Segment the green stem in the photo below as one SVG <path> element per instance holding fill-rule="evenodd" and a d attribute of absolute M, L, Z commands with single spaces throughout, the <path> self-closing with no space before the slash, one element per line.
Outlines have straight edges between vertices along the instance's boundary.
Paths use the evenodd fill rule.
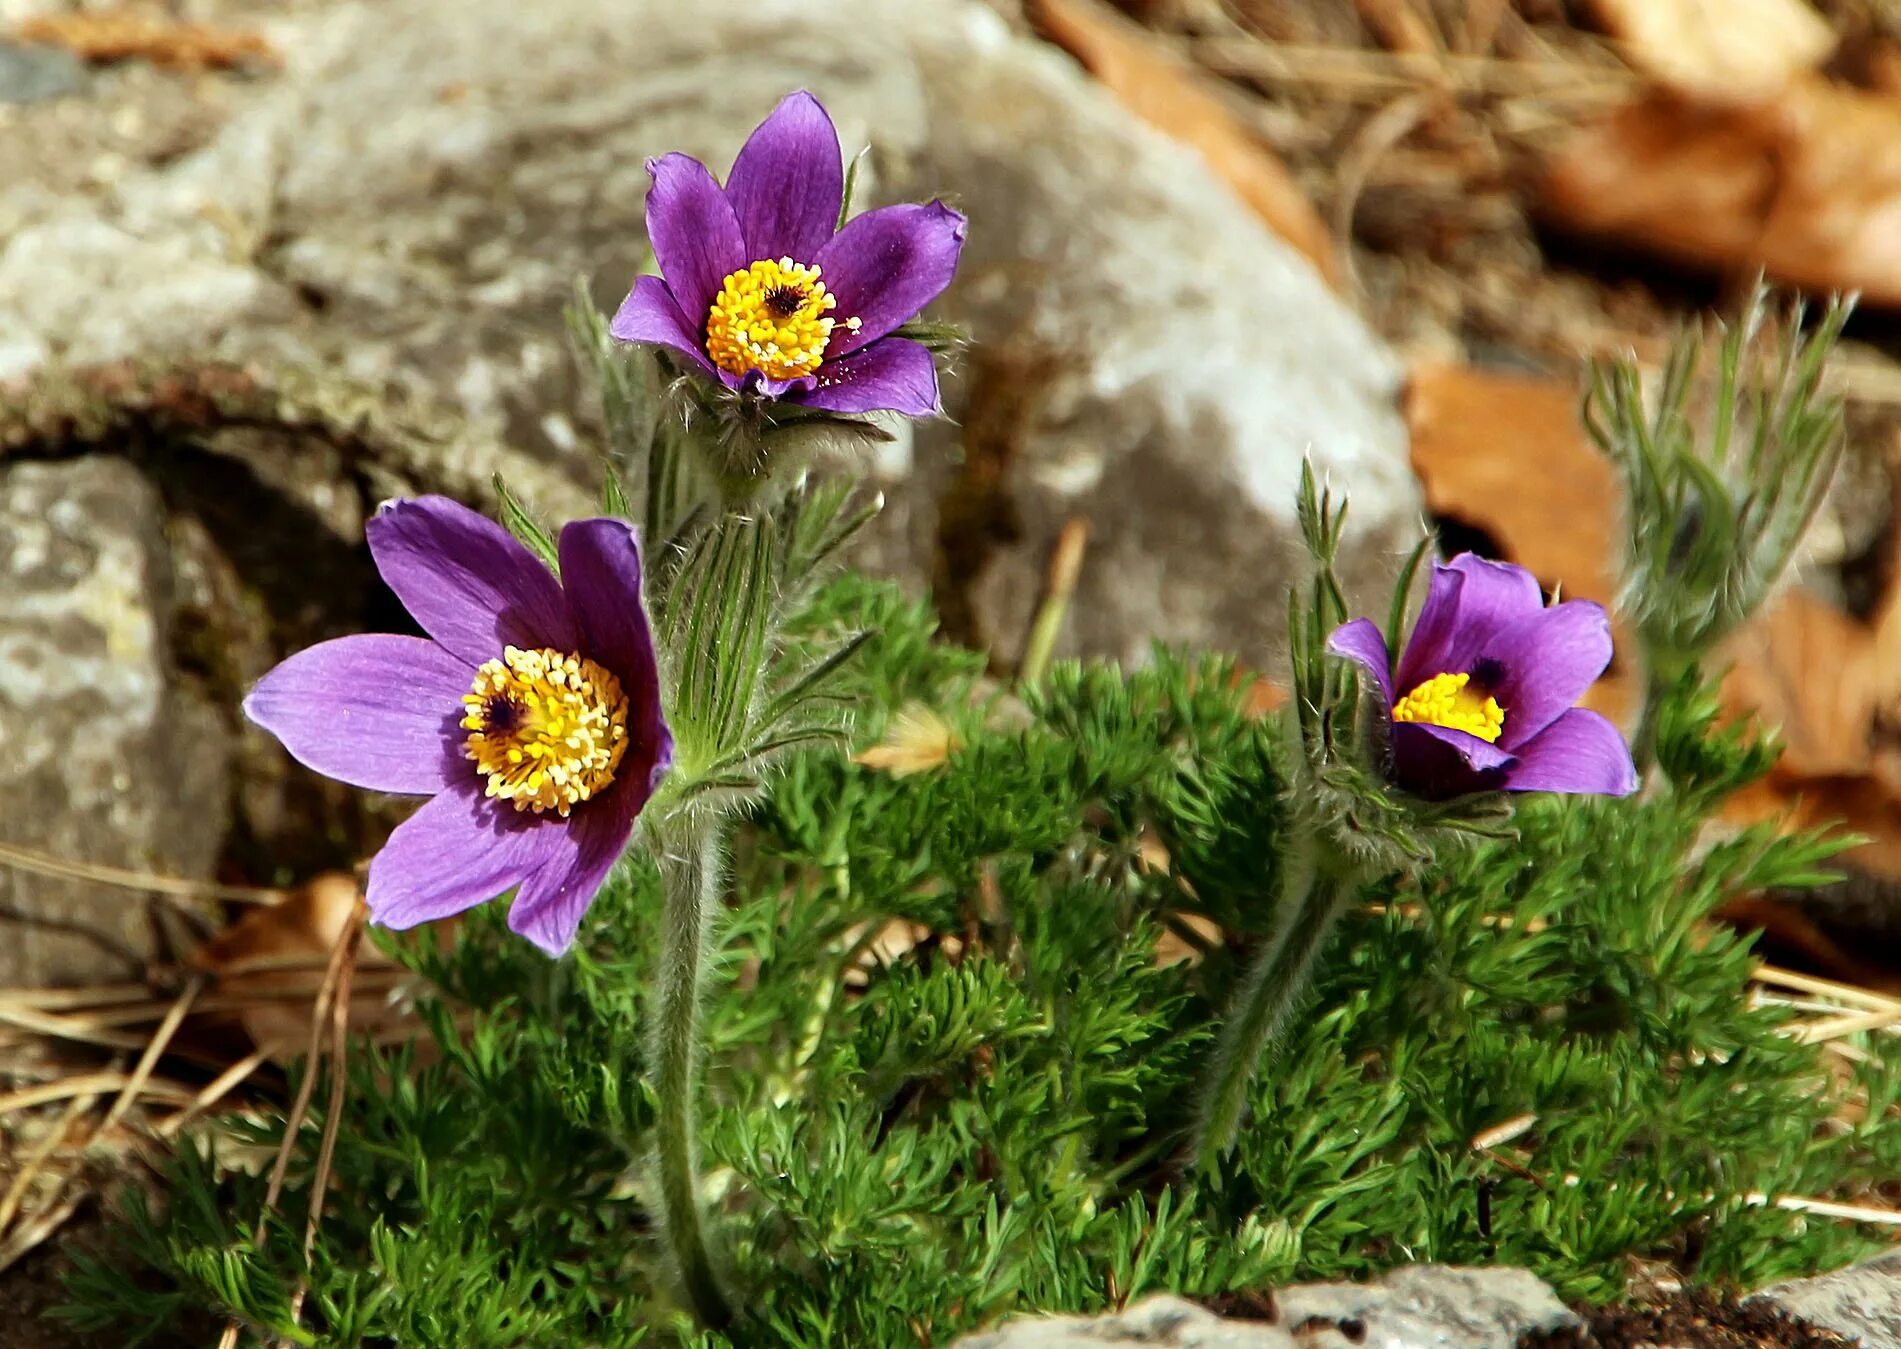
<path fill-rule="evenodd" d="M 1662 707 L 1675 682 L 1674 678 L 1662 670 L 1653 661 L 1646 675 L 1641 715 L 1632 743 L 1633 762 L 1640 779 L 1647 775 L 1655 760 Z"/>
<path fill-rule="evenodd" d="M 704 1327 L 719 1328 L 731 1322 L 733 1313 L 721 1289 L 705 1241 L 699 1197 L 696 1127 L 702 988 L 722 882 L 720 830 L 710 819 L 665 833 L 656 851 L 665 893 L 658 986 L 658 1005 L 650 1051 L 658 1098 L 656 1129 L 662 1230 L 687 1302 Z"/>
<path fill-rule="evenodd" d="M 1264 1051 L 1279 1032 L 1307 985 L 1316 959 L 1335 921 L 1358 892 L 1357 879 L 1331 867 L 1308 864 L 1292 876 L 1281 910 L 1282 920 L 1254 956 L 1237 986 L 1200 1090 L 1187 1160 L 1206 1171 L 1233 1148 L 1242 1122 L 1249 1088 Z"/>

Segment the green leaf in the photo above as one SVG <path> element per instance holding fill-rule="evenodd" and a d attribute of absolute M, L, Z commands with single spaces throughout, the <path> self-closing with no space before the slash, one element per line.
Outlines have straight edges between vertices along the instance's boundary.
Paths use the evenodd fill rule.
<path fill-rule="evenodd" d="M 860 168 L 870 152 L 869 146 L 860 149 L 847 164 L 841 201 L 835 227 L 842 230 L 850 217 Z"/>
<path fill-rule="evenodd" d="M 920 343 L 937 355 L 958 351 L 969 344 L 969 338 L 964 329 L 952 323 L 918 318 L 899 326 L 892 335 Z"/>
<path fill-rule="evenodd" d="M 491 482 L 500 503 L 502 522 L 506 528 L 532 551 L 558 576 L 559 572 L 558 550 L 554 538 L 529 513 L 505 482 L 500 473 L 492 475 Z"/>
<path fill-rule="evenodd" d="M 1433 536 L 1429 533 L 1422 536 L 1403 564 L 1397 579 L 1385 631 L 1385 637 L 1390 664 L 1396 669 L 1403 646 L 1409 602 L 1417 570 L 1435 541 Z"/>
<path fill-rule="evenodd" d="M 620 475 L 612 463 L 604 464 L 602 500 L 602 510 L 604 515 L 633 522 L 637 519 L 631 504 L 627 499 Z"/>

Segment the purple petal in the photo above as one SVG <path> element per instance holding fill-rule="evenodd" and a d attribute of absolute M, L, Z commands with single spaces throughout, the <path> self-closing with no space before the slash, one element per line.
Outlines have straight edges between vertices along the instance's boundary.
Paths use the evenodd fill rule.
<path fill-rule="evenodd" d="M 1479 655 L 1477 666 L 1487 677 L 1487 689 L 1505 711 L 1503 743 L 1513 751 L 1541 733 L 1577 702 L 1612 660 L 1612 641 L 1608 617 L 1601 606 L 1590 601 L 1567 601 L 1522 618 L 1494 634 Z"/>
<path fill-rule="evenodd" d="M 840 413 L 859 413 L 887 410 L 913 417 L 935 416 L 942 411 L 934 359 L 927 348 L 907 338 L 886 337 L 843 358 L 824 361 L 819 370 L 815 388 L 795 398 L 802 405 Z"/>
<path fill-rule="evenodd" d="M 567 598 L 582 639 L 582 650 L 616 674 L 628 699 L 630 744 L 617 774 L 615 794 L 625 782 L 637 798 L 627 806 L 629 826 L 672 760 L 674 741 L 663 715 L 654 643 L 642 594 L 642 564 L 638 531 L 622 520 L 597 518 L 570 523 L 563 530 L 558 544 Z"/>
<path fill-rule="evenodd" d="M 939 202 L 893 206 L 870 211 L 851 220 L 820 251 L 815 260 L 828 291 L 837 296 L 835 342 L 827 353 L 838 358 L 887 334 L 915 316 L 950 284 L 965 237 L 965 217 Z M 862 326 L 854 333 L 844 329 L 844 320 L 859 317 Z"/>
<path fill-rule="evenodd" d="M 652 742 L 655 732 L 665 732 L 660 719 L 659 684 L 655 649 L 642 591 L 642 561 L 638 531 L 625 521 L 603 517 L 569 523 L 560 534 L 559 551 L 567 600 L 585 653 L 611 670 L 620 679 L 636 724 L 630 728 L 638 742 Z"/>
<path fill-rule="evenodd" d="M 703 322 L 726 275 L 748 265 L 745 242 L 731 203 L 703 164 L 683 154 L 673 153 L 647 163 L 654 182 L 648 196 L 646 221 L 649 238 L 669 290 L 695 330 Z"/>
<path fill-rule="evenodd" d="M 1377 626 L 1370 619 L 1360 618 L 1337 627 L 1327 640 L 1326 647 L 1330 653 L 1353 660 L 1375 677 L 1385 703 L 1389 708 L 1394 699 L 1390 673 L 1390 656 L 1384 637 Z"/>
<path fill-rule="evenodd" d="M 749 371 L 742 382 L 769 398 L 780 398 L 795 390 L 804 391 L 816 387 L 819 381 L 812 376 L 803 376 L 787 379 L 779 379 L 767 376 L 755 368 Z"/>
<path fill-rule="evenodd" d="M 634 286 L 611 322 L 609 330 L 612 336 L 623 341 L 664 345 L 685 356 L 706 372 L 713 373 L 714 367 L 705 352 L 697 327 L 688 321 L 662 279 L 654 276 L 641 276 L 636 279 Z"/>
<path fill-rule="evenodd" d="M 382 577 L 425 631 L 451 653 L 475 665 L 500 656 L 505 646 L 575 650 L 575 633 L 558 583 L 545 566 L 499 524 L 445 497 L 427 496 L 389 504 L 367 523 L 368 542 Z"/>
<path fill-rule="evenodd" d="M 1639 784 L 1629 747 L 1615 726 L 1597 713 L 1584 709 L 1571 709 L 1552 721 L 1541 733 L 1517 751 L 1518 762 L 1506 775 L 1505 789 L 1516 791 L 1540 791 L 1621 796 L 1634 792 Z"/>
<path fill-rule="evenodd" d="M 512 930 L 555 957 L 570 947 L 584 914 L 626 846 L 638 810 L 647 798 L 646 784 L 629 784 L 631 790 L 623 790 L 619 779 L 610 793 L 576 807 L 561 835 L 559 850 L 520 887 L 507 919 Z"/>
<path fill-rule="evenodd" d="M 655 652 L 642 596 L 642 563 L 637 530 L 622 520 L 599 518 L 570 523 L 562 532 L 559 545 L 565 589 L 586 653 L 615 672 L 629 700 L 631 741 L 610 791 L 574 809 L 563 849 L 522 887 L 508 918 L 512 929 L 556 955 L 569 947 L 587 908 L 625 846 L 634 823 L 672 757 L 672 739 L 662 716 Z"/>
<path fill-rule="evenodd" d="M 374 922 L 399 930 L 458 913 L 498 896 L 541 870 L 562 848 L 566 827 L 558 816 L 537 816 L 483 796 L 473 775 L 467 784 L 443 791 L 398 827 L 371 863 L 365 897 Z"/>
<path fill-rule="evenodd" d="M 725 190 L 738 220 L 751 261 L 788 256 L 799 262 L 810 262 L 834 233 L 843 197 L 843 165 L 838 135 L 826 111 L 809 92 L 799 91 L 787 95 L 750 137 L 735 160 Z"/>
<path fill-rule="evenodd" d="M 1509 753 L 1469 733 L 1427 723 L 1401 722 L 1393 724 L 1396 781 L 1409 790 L 1433 800 L 1501 788 L 1515 759 Z"/>
<path fill-rule="evenodd" d="M 1543 595 L 1532 573 L 1514 565 L 1490 562 L 1466 552 L 1444 566 L 1435 566 L 1428 595 L 1400 663 L 1397 684 L 1402 693 L 1441 673 L 1470 673 L 1489 637 L 1509 623 L 1543 607 Z"/>
<path fill-rule="evenodd" d="M 474 770 L 462 754 L 461 697 L 470 690 L 474 668 L 430 640 L 391 634 L 367 634 L 327 641 L 295 654 L 268 673 L 244 700 L 245 715 L 275 736 L 298 762 L 328 777 L 365 789 L 406 794 L 434 794 L 453 781 L 471 778 Z"/>

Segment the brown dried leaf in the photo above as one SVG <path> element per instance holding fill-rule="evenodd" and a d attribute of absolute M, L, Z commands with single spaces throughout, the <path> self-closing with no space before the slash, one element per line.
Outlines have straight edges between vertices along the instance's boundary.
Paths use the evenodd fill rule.
<path fill-rule="evenodd" d="M 312 1005 L 325 966 L 347 923 L 363 902 L 356 878 L 340 872 L 319 876 L 277 905 L 251 909 L 224 931 L 211 938 L 193 954 L 192 963 L 215 979 L 218 992 L 238 998 L 249 996 L 254 1000 L 236 1013 L 236 1019 L 256 1046 L 283 1046 L 280 1058 L 300 1053 L 309 1036 Z M 368 989 L 351 998 L 351 1026 L 358 1031 L 390 1024 L 384 994 Z M 391 961 L 370 942 L 358 946 L 358 970 L 390 967 Z"/>
<path fill-rule="evenodd" d="M 1894 693 L 1892 681 L 1884 682 L 1874 629 L 1800 588 L 1783 595 L 1730 643 L 1725 654 L 1735 662 L 1721 686 L 1724 703 L 1734 715 L 1753 715 L 1779 730 L 1787 749 L 1770 774 L 1726 802 L 1724 817 L 1737 824 L 1779 820 L 1793 830 L 1835 825 L 1869 839 L 1843 857 L 1856 871 L 1890 880 L 1901 880 L 1901 759 L 1877 737 L 1880 704 Z"/>
<path fill-rule="evenodd" d="M 1799 79 L 1768 100 L 1720 104 L 1662 90 L 1651 91 L 1572 136 L 1550 164 L 1542 188 L 1542 208 L 1555 224 L 1718 272 L 1765 271 L 1779 280 L 1816 291 L 1857 290 L 1872 304 L 1901 305 L 1901 97 L 1837 86 L 1812 77 Z"/>
<path fill-rule="evenodd" d="M 1547 590 L 1608 605 L 1615 600 L 1619 489 L 1614 469 L 1590 443 L 1578 423 L 1579 396 L 1572 384 L 1547 377 L 1478 370 L 1463 365 L 1429 362 L 1414 367 L 1405 399 L 1413 465 L 1432 513 L 1478 528 L 1498 544 L 1505 558 L 1530 570 Z M 1615 670 L 1594 688 L 1586 704 L 1617 719 L 1634 707 L 1635 689 L 1628 675 Z M 1628 650 L 1628 635 L 1619 627 L 1616 648 Z"/>
<path fill-rule="evenodd" d="M 1634 66 L 1664 83 L 1721 100 L 1771 92 L 1802 73 L 1821 66 L 1838 42 L 1830 25 L 1802 0 L 1592 0 L 1590 8 L 1605 31 L 1624 44 L 1625 54 Z"/>
<path fill-rule="evenodd" d="M 1265 676 L 1254 676 L 1247 679 L 1241 702 L 1243 715 L 1251 720 L 1260 720 L 1286 704 L 1290 696 L 1288 691 Z"/>
<path fill-rule="evenodd" d="M 900 778 L 931 770 L 944 764 L 952 754 L 964 748 L 962 739 L 938 712 L 922 704 L 914 703 L 906 706 L 893 716 L 883 741 L 853 757 L 853 763 Z"/>
<path fill-rule="evenodd" d="M 1280 236 L 1308 257 L 1332 285 L 1339 282 L 1339 264 L 1331 234 L 1318 212 L 1278 157 L 1219 97 L 1201 74 L 1170 55 L 1149 34 L 1096 0 L 1026 0 L 1025 12 L 1043 35 L 1070 53 L 1141 118 L 1197 150 L 1210 168 Z"/>
<path fill-rule="evenodd" d="M 877 926 L 867 923 L 856 925 L 844 934 L 846 943 L 859 945 L 856 956 L 843 975 L 843 983 L 848 989 L 863 990 L 880 970 L 892 967 L 932 935 L 929 926 L 911 920 L 894 917 Z M 946 937 L 947 942 L 958 941 L 953 937 Z"/>
<path fill-rule="evenodd" d="M 1174 922 L 1187 929 L 1199 938 L 1200 946 L 1180 935 L 1175 926 L 1165 926 L 1156 941 L 1153 956 L 1153 965 L 1159 969 L 1183 963 L 1198 964 L 1202 959 L 1204 950 L 1218 947 L 1223 944 L 1224 934 L 1219 925 L 1202 915 L 1185 912 L 1178 912 L 1172 915 Z"/>
<path fill-rule="evenodd" d="M 1733 663 L 1721 686 L 1724 703 L 1735 710 L 1755 712 L 1765 724 L 1780 727 L 1785 749 L 1775 774 L 1784 781 L 1865 775 L 1871 768 L 1871 738 L 1878 696 L 1874 636 L 1867 626 L 1810 592 L 1794 588 L 1781 596 L 1731 641 L 1713 666 L 1719 669 L 1725 657 Z"/>
<path fill-rule="evenodd" d="M 1498 540 L 1514 561 L 1532 571 L 1548 589 L 1561 586 L 1564 594 L 1609 603 L 1615 592 L 1618 487 L 1615 470 L 1591 444 L 1579 424 L 1580 395 L 1573 384 L 1549 377 L 1481 370 L 1455 364 L 1427 362 L 1413 368 L 1404 406 L 1412 439 L 1412 460 L 1432 512 L 1466 522 Z"/>
<path fill-rule="evenodd" d="M 124 9 L 41 15 L 23 21 L 14 32 L 18 41 L 62 46 L 87 61 L 101 64 L 143 58 L 166 69 L 189 71 L 225 69 L 251 64 L 282 66 L 281 57 L 262 36 L 251 32 L 183 22 L 161 15 Z"/>
<path fill-rule="evenodd" d="M 1383 47 L 1391 51 L 1410 54 L 1429 54 L 1443 51 L 1443 46 L 1429 21 L 1407 0 L 1355 0 L 1355 7 L 1365 25 Z"/>

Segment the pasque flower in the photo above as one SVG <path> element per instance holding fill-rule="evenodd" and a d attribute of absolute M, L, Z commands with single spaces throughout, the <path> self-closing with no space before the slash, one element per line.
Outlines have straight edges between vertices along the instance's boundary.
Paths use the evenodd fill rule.
<path fill-rule="evenodd" d="M 1434 800 L 1486 790 L 1625 795 L 1638 785 L 1630 750 L 1616 727 L 1596 713 L 1573 706 L 1610 662 L 1613 646 L 1604 608 L 1586 600 L 1547 605 L 1536 579 L 1521 567 L 1486 561 L 1468 553 L 1435 568 L 1427 598 L 1395 672 L 1382 633 L 1364 618 L 1341 625 L 1328 639 L 1328 650 L 1357 662 L 1372 675 L 1391 714 L 1393 776 L 1401 786 Z"/>
<path fill-rule="evenodd" d="M 703 163 L 677 152 L 649 162 L 648 232 L 662 275 L 640 277 L 609 328 L 621 340 L 664 345 L 727 387 L 839 414 L 885 410 L 921 417 L 939 411 L 937 376 L 931 354 L 922 344 L 893 334 L 950 284 L 965 236 L 965 217 L 939 202 L 891 206 L 867 212 L 838 227 L 844 188 L 843 160 L 834 124 L 813 95 L 800 91 L 787 96 L 746 141 L 722 189 Z"/>
<path fill-rule="evenodd" d="M 560 580 L 517 540 L 489 519 L 443 497 L 423 497 L 386 506 L 368 524 L 368 541 L 380 573 L 428 636 L 369 634 L 328 641 L 294 655 L 265 676 L 245 701 L 246 715 L 277 737 L 297 760 L 325 775 L 366 789 L 433 797 L 394 832 L 370 866 L 366 898 L 374 921 L 400 929 L 454 914 L 517 887 L 509 926 L 553 955 L 569 947 L 585 910 L 629 840 L 635 821 L 672 759 L 672 740 L 661 711 L 654 647 L 641 593 L 641 555 L 635 529 L 616 518 L 587 519 L 566 525 L 559 538 Z"/>

